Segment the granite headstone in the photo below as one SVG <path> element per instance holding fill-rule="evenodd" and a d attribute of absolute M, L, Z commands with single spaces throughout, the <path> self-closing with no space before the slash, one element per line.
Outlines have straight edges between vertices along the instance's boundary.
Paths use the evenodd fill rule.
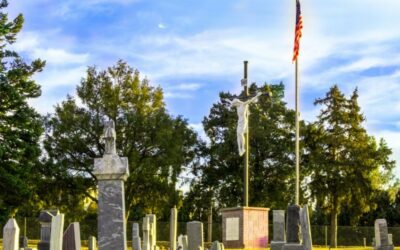
<path fill-rule="evenodd" d="M 64 233 L 63 238 L 63 250 L 79 250 L 81 249 L 81 245 L 80 228 L 79 222 L 74 222 L 70 224 Z"/>

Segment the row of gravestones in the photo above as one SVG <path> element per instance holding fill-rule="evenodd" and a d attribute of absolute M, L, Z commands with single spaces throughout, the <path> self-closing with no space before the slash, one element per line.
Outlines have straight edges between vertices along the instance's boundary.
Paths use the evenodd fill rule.
<path fill-rule="evenodd" d="M 300 206 L 296 205 L 290 205 L 287 210 L 287 228 L 285 228 L 285 210 L 273 210 L 273 239 L 271 242 L 271 250 L 312 250 L 312 241 L 310 223 L 308 210 L 308 206 L 306 205 L 301 208 Z"/>
<path fill-rule="evenodd" d="M 60 214 L 57 210 L 50 210 L 40 212 L 39 220 L 41 225 L 40 237 L 40 241 L 38 244 L 38 250 L 80 250 L 81 246 L 80 227 L 78 222 L 74 222 L 69 225 L 67 229 L 63 233 L 64 223 L 64 214 Z M 11 218 L 4 227 L 3 232 L 3 250 L 16 250 L 20 249 L 27 250 L 32 250 L 37 248 L 28 248 L 28 241 L 26 237 L 21 237 L 21 240 L 18 242 L 20 231 L 19 227 L 15 219 Z M 96 250 L 96 237 L 90 236 L 88 243 L 89 250 Z"/>
<path fill-rule="evenodd" d="M 296 205 L 288 206 L 287 213 L 287 228 L 285 228 L 286 221 L 285 220 L 285 210 L 273 210 L 273 239 L 270 246 L 271 250 L 312 250 L 312 241 L 310 223 L 307 204 L 302 208 Z M 374 250 L 394 250 L 392 235 L 388 233 L 387 223 L 385 219 L 377 219 L 374 225 L 375 237 L 373 241 Z"/>
<path fill-rule="evenodd" d="M 179 237 L 176 237 L 177 233 L 177 211 L 176 207 L 171 209 L 170 238 L 170 250 L 200 250 L 204 249 L 203 228 L 203 223 L 196 221 L 188 222 L 186 230 L 187 230 L 187 235 L 179 235 Z M 139 223 L 133 223 L 132 228 L 132 250 L 158 250 L 159 248 L 156 244 L 157 237 L 156 230 L 157 226 L 156 221 L 156 216 L 153 214 L 147 214 L 143 219 L 142 227 L 143 245 L 141 245 L 141 239 L 139 233 Z M 224 250 L 223 244 L 216 241 L 211 246 L 210 250 Z"/>

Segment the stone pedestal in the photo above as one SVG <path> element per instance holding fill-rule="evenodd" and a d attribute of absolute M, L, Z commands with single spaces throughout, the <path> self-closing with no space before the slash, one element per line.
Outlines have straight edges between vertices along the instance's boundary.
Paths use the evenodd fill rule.
<path fill-rule="evenodd" d="M 269 236 L 268 227 L 268 214 L 269 210 L 268 208 L 248 207 L 237 207 L 235 208 L 229 208 L 221 209 L 222 221 L 222 237 L 223 243 L 226 248 L 267 248 Z"/>
<path fill-rule="evenodd" d="M 123 250 L 127 250 L 126 239 L 126 231 L 124 182 L 129 175 L 128 159 L 124 157 L 120 157 L 113 152 L 112 152 L 94 160 L 94 174 L 98 180 L 98 250 L 110 250 L 114 249 Z"/>

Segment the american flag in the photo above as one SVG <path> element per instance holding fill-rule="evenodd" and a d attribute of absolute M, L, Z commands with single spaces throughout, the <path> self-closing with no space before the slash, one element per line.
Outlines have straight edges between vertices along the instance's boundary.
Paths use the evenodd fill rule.
<path fill-rule="evenodd" d="M 303 22 L 302 21 L 301 10 L 300 1 L 298 0 L 296 0 L 296 19 L 295 36 L 294 43 L 293 58 L 292 60 L 293 62 L 297 60 L 299 54 L 300 44 L 300 39 L 302 35 Z"/>

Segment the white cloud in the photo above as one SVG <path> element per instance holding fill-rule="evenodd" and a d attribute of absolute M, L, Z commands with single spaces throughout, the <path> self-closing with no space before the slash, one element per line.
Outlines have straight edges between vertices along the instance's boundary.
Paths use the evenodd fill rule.
<path fill-rule="evenodd" d="M 158 26 L 159 29 L 165 29 L 166 28 L 165 24 L 161 23 L 159 23 Z"/>
<path fill-rule="evenodd" d="M 199 89 L 203 86 L 201 84 L 197 83 L 180 83 L 182 84 L 172 85 L 168 86 L 167 89 L 172 90 L 181 90 L 194 91 Z"/>
<path fill-rule="evenodd" d="M 69 52 L 63 49 L 55 48 L 50 48 L 46 49 L 40 48 L 36 48 L 32 53 L 33 58 L 40 58 L 44 60 L 49 64 L 55 64 L 53 65 L 64 64 L 83 64 L 87 63 L 89 55 L 86 53 L 81 53 L 83 54 Z"/>

